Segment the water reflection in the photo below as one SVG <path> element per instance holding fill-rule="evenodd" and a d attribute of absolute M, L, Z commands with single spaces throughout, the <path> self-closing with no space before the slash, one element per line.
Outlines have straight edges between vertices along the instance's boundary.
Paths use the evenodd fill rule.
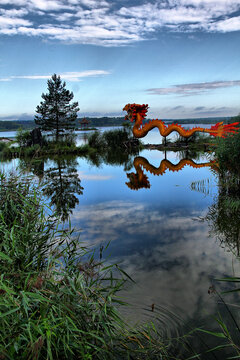
<path fill-rule="evenodd" d="M 50 205 L 53 205 L 57 213 L 63 221 L 67 220 L 69 215 L 75 207 L 79 202 L 77 195 L 82 195 L 83 191 L 83 187 L 81 185 L 81 181 L 78 175 L 77 170 L 77 161 L 74 159 L 58 159 L 53 162 L 53 166 L 46 170 L 44 178 L 44 187 L 43 191 L 51 200 Z"/>
<path fill-rule="evenodd" d="M 231 184 L 231 182 L 226 182 L 227 179 L 223 179 L 219 178 L 219 192 L 217 197 L 213 205 L 209 207 L 209 211 L 205 219 L 209 222 L 212 236 L 215 235 L 219 241 L 222 247 L 226 248 L 232 252 L 238 257 L 240 254 L 240 189 L 238 183 L 238 189 L 236 189 L 236 184 Z"/>
<path fill-rule="evenodd" d="M 128 151 L 117 151 L 113 149 L 115 148 L 108 148 L 110 149 L 105 149 L 104 152 L 98 152 L 90 153 L 88 156 L 88 162 L 92 165 L 98 167 L 99 167 L 104 164 L 109 165 L 115 166 L 119 166 L 123 165 L 124 169 L 124 171 L 129 171 L 133 166 L 133 157 L 139 153 L 138 150 L 132 149 L 131 153 Z"/>
<path fill-rule="evenodd" d="M 79 203 L 79 199 L 77 195 L 83 195 L 83 188 L 81 185 L 81 181 L 79 177 L 77 168 L 78 164 L 76 158 L 55 158 L 51 163 L 50 167 L 45 168 L 48 161 L 47 159 L 39 159 L 28 161 L 25 159 L 21 159 L 19 166 L 20 169 L 31 172 L 38 177 L 41 182 L 43 189 L 43 193 L 50 199 L 50 206 L 54 207 L 56 214 L 60 217 L 62 221 L 66 221 L 74 208 Z"/>
<path fill-rule="evenodd" d="M 27 158 L 22 158 L 19 160 L 18 169 L 21 171 L 19 172 L 24 172 L 31 173 L 38 177 L 40 181 L 43 179 L 44 175 L 44 160 L 42 159 L 33 159 L 31 160 Z"/>
<path fill-rule="evenodd" d="M 86 244 L 100 244 L 111 239 L 111 245 L 108 253 L 111 253 L 111 261 L 118 262 L 136 282 L 136 285 L 132 284 L 122 293 L 134 307 L 127 309 L 127 318 L 134 321 L 147 320 L 151 316 L 156 316 L 163 319 L 161 325 L 163 329 L 171 331 L 170 327 L 175 325 L 174 319 L 170 320 L 167 315 L 160 311 L 160 306 L 172 312 L 178 317 L 183 317 L 185 322 L 193 318 L 201 326 L 203 318 L 214 313 L 215 305 L 207 291 L 214 277 L 218 277 L 227 272 L 231 273 L 232 264 L 218 245 L 208 239 L 208 224 L 192 220 L 203 215 L 203 211 L 194 210 L 183 213 L 182 209 L 172 210 L 166 214 L 160 203 L 158 208 L 146 204 L 129 201 L 111 201 L 87 206 L 74 212 L 72 218 L 72 224 L 84 224 L 84 231 L 81 236 L 81 240 Z M 151 307 L 154 302 L 156 311 L 152 314 Z"/>
<path fill-rule="evenodd" d="M 240 186 L 239 177 L 232 173 L 228 170 L 218 169 L 218 192 L 215 196 L 213 204 L 209 206 L 207 215 L 199 220 L 208 222 L 210 227 L 210 231 L 209 233 L 211 237 L 216 237 L 220 243 L 222 247 L 227 249 L 237 256 L 240 256 Z M 209 196 L 211 191 L 210 187 L 211 185 L 209 179 L 205 180 L 201 180 L 191 183 L 191 190 L 197 191 Z"/>
<path fill-rule="evenodd" d="M 130 181 L 125 183 L 129 188 L 133 190 L 138 190 L 142 188 L 150 188 L 151 186 L 147 176 L 144 173 L 143 169 L 144 169 L 152 174 L 157 176 L 162 175 L 168 170 L 173 172 L 182 170 L 186 165 L 196 168 L 209 167 L 213 169 L 217 170 L 217 164 L 213 161 L 208 162 L 204 163 L 197 163 L 190 159 L 182 159 L 176 164 L 174 164 L 167 159 L 163 159 L 160 163 L 159 167 L 155 167 L 154 165 L 150 164 L 146 158 L 139 156 L 135 158 L 133 164 L 135 168 L 136 172 L 127 173 L 127 177 L 128 177 Z"/>

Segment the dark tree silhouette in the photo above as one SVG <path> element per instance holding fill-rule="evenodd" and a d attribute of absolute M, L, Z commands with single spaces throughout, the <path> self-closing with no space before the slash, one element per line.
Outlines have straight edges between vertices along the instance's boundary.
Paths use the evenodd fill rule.
<path fill-rule="evenodd" d="M 77 118 L 77 112 L 79 111 L 78 102 L 70 103 L 74 96 L 73 93 L 66 89 L 66 83 L 61 80 L 60 76 L 54 74 L 51 79 L 48 80 L 48 91 L 46 94 L 42 93 L 43 102 L 42 100 L 36 109 L 36 113 L 40 115 L 35 115 L 35 122 L 41 130 L 51 131 L 55 137 L 57 142 L 61 133 L 70 131 L 75 128 L 75 122 Z"/>

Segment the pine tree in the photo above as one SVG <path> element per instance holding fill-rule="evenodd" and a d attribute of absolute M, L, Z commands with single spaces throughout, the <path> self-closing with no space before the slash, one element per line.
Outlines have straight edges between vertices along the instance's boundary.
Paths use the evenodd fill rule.
<path fill-rule="evenodd" d="M 77 118 L 77 112 L 79 111 L 78 102 L 73 102 L 71 105 L 70 103 L 74 96 L 73 93 L 66 89 L 66 83 L 61 80 L 60 76 L 54 74 L 51 79 L 48 80 L 48 91 L 46 94 L 42 93 L 42 97 L 44 101 L 40 101 L 40 105 L 37 106 L 36 111 L 39 115 L 35 115 L 35 123 L 39 126 L 41 130 L 51 131 L 55 137 L 57 142 L 61 133 L 70 131 L 74 129 L 75 125 L 75 121 Z"/>

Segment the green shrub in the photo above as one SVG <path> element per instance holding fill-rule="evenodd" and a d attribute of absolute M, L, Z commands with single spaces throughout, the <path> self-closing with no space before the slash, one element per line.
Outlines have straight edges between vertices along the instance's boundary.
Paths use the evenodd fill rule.
<path fill-rule="evenodd" d="M 108 131 L 107 131 L 103 133 L 103 139 L 106 143 L 108 147 L 113 147 L 111 148 L 118 147 L 122 147 L 123 142 L 125 142 L 129 140 L 129 136 L 128 132 L 122 129 L 116 129 Z"/>
<path fill-rule="evenodd" d="M 76 146 L 76 142 L 77 136 L 74 132 L 71 132 L 64 134 L 61 140 L 61 141 L 65 142 L 68 146 Z"/>
<path fill-rule="evenodd" d="M 106 131 L 102 133 L 98 131 L 95 132 L 88 136 L 88 143 L 90 147 L 97 149 L 99 151 L 111 151 L 123 149 L 126 151 L 128 150 L 131 152 L 132 149 L 140 146 L 141 144 L 139 140 L 134 138 L 133 137 L 128 128 L 120 128 L 122 129 L 117 129 Z M 129 150 L 127 144 L 128 145 L 130 145 Z M 134 139 L 134 145 L 132 142 Z"/>
<path fill-rule="evenodd" d="M 100 149 L 104 147 L 105 145 L 102 134 L 98 131 L 95 131 L 89 135 L 88 140 L 88 145 L 92 148 Z"/>
<path fill-rule="evenodd" d="M 22 129 L 22 128 L 18 128 L 20 129 L 17 129 L 16 138 L 16 140 L 20 147 L 26 147 L 31 140 L 31 136 L 29 131 L 25 130 Z"/>
<path fill-rule="evenodd" d="M 240 131 L 232 136 L 228 136 L 228 137 L 224 139 L 220 138 L 218 139 L 217 146 L 215 151 L 215 155 L 220 167 L 220 168 L 228 170 L 230 170 L 236 173 L 240 173 L 240 165 L 239 161 L 240 151 Z"/>
<path fill-rule="evenodd" d="M 43 147 L 43 151 L 47 153 L 70 153 L 76 150 L 77 150 L 76 141 L 76 135 L 72 133 L 68 134 L 66 134 L 61 136 L 57 142 L 55 139 L 45 139 L 44 145 Z"/>

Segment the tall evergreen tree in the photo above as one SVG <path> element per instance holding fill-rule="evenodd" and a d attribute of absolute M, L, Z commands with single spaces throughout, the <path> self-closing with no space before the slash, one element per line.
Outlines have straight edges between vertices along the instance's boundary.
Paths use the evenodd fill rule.
<path fill-rule="evenodd" d="M 48 80 L 48 92 L 41 95 L 44 101 L 40 101 L 40 105 L 37 106 L 36 111 L 39 115 L 35 115 L 35 123 L 39 126 L 41 130 L 51 131 L 55 136 L 57 142 L 61 133 L 65 131 L 69 131 L 74 129 L 75 125 L 75 121 L 77 118 L 77 112 L 79 111 L 78 102 L 70 103 L 74 96 L 73 93 L 66 89 L 66 83 L 61 80 L 60 76 L 54 74 L 51 79 Z"/>

